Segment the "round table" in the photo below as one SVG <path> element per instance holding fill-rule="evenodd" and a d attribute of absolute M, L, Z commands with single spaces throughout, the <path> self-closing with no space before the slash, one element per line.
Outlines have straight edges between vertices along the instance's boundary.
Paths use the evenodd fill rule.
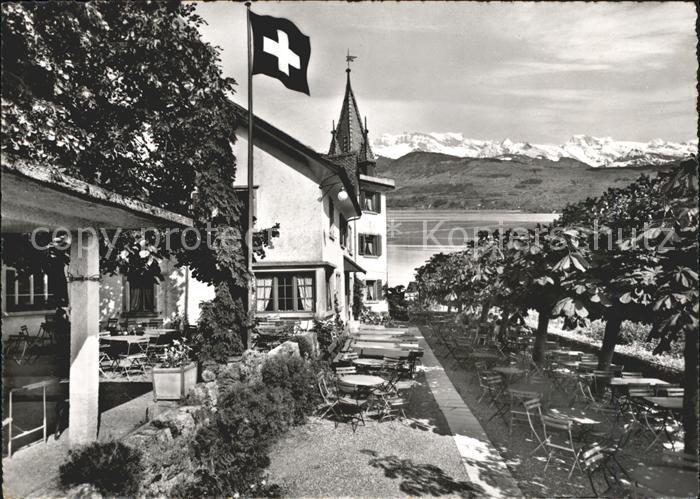
<path fill-rule="evenodd" d="M 500 366 L 491 368 L 492 371 L 497 372 L 503 375 L 509 381 L 516 377 L 524 375 L 527 371 L 518 367 L 508 365 L 510 366 Z"/>
<path fill-rule="evenodd" d="M 384 363 L 382 359 L 370 358 L 360 358 L 358 359 L 354 359 L 353 362 L 356 366 L 373 369 L 377 369 L 382 367 L 383 363 Z"/>
<path fill-rule="evenodd" d="M 368 375 L 362 375 L 357 374 L 353 375 L 347 375 L 340 378 L 340 382 L 347 384 L 356 386 L 361 387 L 371 388 L 380 386 L 386 382 L 384 379 L 378 376 Z"/>

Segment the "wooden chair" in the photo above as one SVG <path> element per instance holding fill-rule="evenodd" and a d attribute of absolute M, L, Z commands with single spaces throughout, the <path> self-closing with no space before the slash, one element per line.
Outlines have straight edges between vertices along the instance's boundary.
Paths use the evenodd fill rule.
<path fill-rule="evenodd" d="M 576 466 L 581 470 L 581 465 L 579 460 L 580 450 L 574 448 L 572 432 L 573 423 L 571 420 L 543 415 L 541 419 L 542 420 L 544 435 L 544 443 L 548 456 L 544 471 L 546 472 L 548 466 L 555 453 L 559 453 L 570 454 L 573 462 L 568 474 L 567 479 L 571 477 Z"/>

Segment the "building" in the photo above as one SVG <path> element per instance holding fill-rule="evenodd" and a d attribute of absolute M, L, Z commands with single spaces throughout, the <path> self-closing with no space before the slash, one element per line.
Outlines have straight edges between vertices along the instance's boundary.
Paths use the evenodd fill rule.
<path fill-rule="evenodd" d="M 366 306 L 376 312 L 388 312 L 388 303 L 384 296 L 384 287 L 387 283 L 388 274 L 386 228 L 386 194 L 395 188 L 394 180 L 380 177 L 376 174 L 376 159 L 372 151 L 368 135 L 367 120 L 362 121 L 356 99 L 352 89 L 350 77 L 351 71 L 348 67 L 345 93 L 337 125 L 333 124 L 331 142 L 327 156 L 332 162 L 343 165 L 350 173 L 358 188 L 361 211 L 361 216 L 353 219 L 351 224 L 355 237 L 354 243 L 357 264 L 365 270 L 363 277 L 363 301 Z"/>
<path fill-rule="evenodd" d="M 356 273 L 363 284 L 364 305 L 377 312 L 389 311 L 382 291 L 387 282 L 386 193 L 394 188 L 394 181 L 376 176 L 376 159 L 371 150 L 366 123 L 362 121 L 352 88 L 348 69 L 345 93 L 338 123 L 333 126 L 331 143 L 327 154 L 320 154 L 280 129 L 258 117 L 254 117 L 254 210 L 256 231 L 280 223 L 280 236 L 274 239 L 264 258 L 254 264 L 256 279 L 256 311 L 258 316 L 295 320 L 331 318 L 338 310 L 343 320 L 351 320 L 353 290 Z M 194 279 L 189 271 L 167 260 L 160 262 L 163 281 L 157 284 L 132 282 L 122 275 L 102 276 L 99 305 L 101 323 L 113 318 L 134 323 L 157 320 L 171 325 L 185 319 L 192 324 L 198 320 L 200 302 L 214 298 L 214 288 Z M 235 104 L 239 125 L 237 130 L 238 142 L 234 145 L 238 166 L 235 184 L 247 200 L 248 111 Z M 12 331 L 26 324 L 30 330 L 36 330 L 44 319 L 45 311 L 32 307 L 16 312 L 5 298 L 2 306 Z M 3 267 L 3 283 L 12 270 Z M 48 293 L 49 284 L 39 288 Z"/>
<path fill-rule="evenodd" d="M 254 121 L 254 205 L 255 229 L 260 230 L 280 223 L 280 235 L 272 240 L 273 246 L 266 250 L 266 258 L 254 263 L 256 303 L 256 315 L 260 317 L 274 317 L 282 319 L 328 319 L 338 310 L 343 320 L 351 319 L 352 293 L 355 273 L 365 271 L 356 262 L 355 239 L 350 221 L 361 216 L 357 175 L 352 169 L 347 168 L 314 151 L 278 128 L 255 116 Z M 237 131 L 238 140 L 235 146 L 239 167 L 235 185 L 243 191 L 247 190 L 248 112 L 243 107 L 235 106 L 240 125 Z"/>
<path fill-rule="evenodd" d="M 70 326 L 69 353 L 64 367 L 52 365 L 55 355 L 45 356 L 41 366 L 13 363 L 14 375 L 8 377 L 8 365 L 3 365 L 3 390 L 30 384 L 49 377 L 57 384 L 59 377 L 67 379 L 70 405 L 69 414 L 69 436 L 71 445 L 89 442 L 97 438 L 98 425 L 99 363 L 99 305 L 100 291 L 99 247 L 96 233 L 100 229 L 137 229 L 143 227 L 161 227 L 180 228 L 193 226 L 189 218 L 107 191 L 99 187 L 67 176 L 52 168 L 2 159 L 2 234 L 20 234 L 59 229 L 70 234 L 70 262 L 63 283 L 54 282 L 46 275 L 17 276 L 12 268 L 3 267 L 3 288 L 2 299 L 3 321 L 2 334 L 4 348 L 17 338 L 21 326 L 27 325 L 28 334 L 34 335 L 45 315 L 56 310 L 53 294 L 58 285 L 63 285 L 68 296 Z"/>

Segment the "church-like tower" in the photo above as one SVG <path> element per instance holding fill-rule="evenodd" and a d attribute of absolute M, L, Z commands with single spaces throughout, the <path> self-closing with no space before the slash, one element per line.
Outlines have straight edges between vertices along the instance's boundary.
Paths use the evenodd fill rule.
<path fill-rule="evenodd" d="M 360 194 L 361 217 L 352 221 L 352 229 L 355 260 L 366 272 L 355 277 L 364 281 L 364 305 L 375 312 L 388 312 L 388 304 L 385 298 L 385 290 L 388 280 L 387 240 L 386 235 L 386 194 L 396 187 L 393 180 L 376 176 L 376 158 L 371 147 L 366 117 L 362 119 L 352 87 L 350 75 L 351 71 L 349 66 L 346 70 L 346 88 L 338 122 L 333 124 L 331 141 L 327 157 L 334 162 L 346 169 L 357 186 Z"/>

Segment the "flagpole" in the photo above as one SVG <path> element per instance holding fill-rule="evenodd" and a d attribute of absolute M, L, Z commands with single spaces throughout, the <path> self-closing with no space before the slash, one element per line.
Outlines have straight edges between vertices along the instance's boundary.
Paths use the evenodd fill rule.
<path fill-rule="evenodd" d="M 247 12 L 247 24 L 248 78 L 248 156 L 247 174 L 248 194 L 248 228 L 246 236 L 246 241 L 248 248 L 248 269 L 250 276 L 248 299 L 248 312 L 253 314 L 255 310 L 253 296 L 254 281 L 253 270 L 253 225 L 254 221 L 253 214 L 254 188 L 253 140 L 253 122 L 254 118 L 253 109 L 253 84 L 252 61 L 252 30 L 250 20 L 250 12 L 251 2 L 246 2 Z"/>

